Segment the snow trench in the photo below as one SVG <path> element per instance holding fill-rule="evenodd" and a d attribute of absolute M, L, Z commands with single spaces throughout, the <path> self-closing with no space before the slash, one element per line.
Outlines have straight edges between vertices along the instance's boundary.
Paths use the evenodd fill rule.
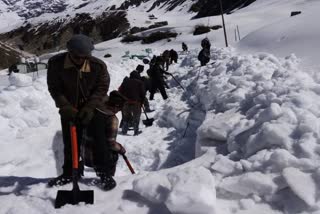
<path fill-rule="evenodd" d="M 95 176 L 92 170 L 86 169 L 86 177 L 80 184 L 82 189 L 94 189 L 96 196 L 95 206 L 91 207 L 82 204 L 77 206 L 67 206 L 61 209 L 61 213 L 84 212 L 94 209 L 95 213 L 105 213 L 105 209 L 113 213 L 202 214 L 229 213 L 316 213 L 319 209 L 319 182 L 320 178 L 319 163 L 319 124 L 320 91 L 319 78 L 311 75 L 299 66 L 299 59 L 292 55 L 282 59 L 266 53 L 259 53 L 252 55 L 238 54 L 233 48 L 225 49 L 213 48 L 211 62 L 206 66 L 200 68 L 194 51 L 180 57 L 181 63 L 173 65 L 170 70 L 182 87 L 175 80 L 170 78 L 169 100 L 165 101 L 158 95 L 150 106 L 156 110 L 151 116 L 157 121 L 152 128 L 142 128 L 143 133 L 136 137 L 119 135 L 118 139 L 127 149 L 129 158 L 138 173 L 134 176 L 130 175 L 123 161 L 119 161 L 116 179 L 118 183 L 117 188 L 107 193 L 92 184 Z M 15 74 L 9 78 L 10 85 L 0 91 L 0 140 L 2 151 L 0 157 L 0 184 L 1 212 L 6 213 L 25 213 L 26 208 L 29 213 L 56 213 L 52 205 L 58 188 L 48 189 L 45 184 L 49 178 L 57 175 L 61 166 L 61 134 L 58 113 L 47 91 L 45 71 L 35 80 L 31 76 Z M 121 70 L 131 70 L 139 63 L 138 59 L 120 64 L 108 63 L 111 78 L 115 80 L 111 85 L 112 89 L 117 87 L 128 72 L 120 74 Z M 68 184 L 65 189 L 72 188 Z"/>

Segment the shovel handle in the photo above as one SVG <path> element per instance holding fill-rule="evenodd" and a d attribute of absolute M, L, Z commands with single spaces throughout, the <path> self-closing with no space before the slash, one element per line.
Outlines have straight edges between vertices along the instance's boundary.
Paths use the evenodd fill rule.
<path fill-rule="evenodd" d="M 145 110 L 144 106 L 143 105 L 141 106 L 145 115 L 147 120 L 149 119 Z"/>
<path fill-rule="evenodd" d="M 71 140 L 72 152 L 72 165 L 73 169 L 78 169 L 78 151 L 77 134 L 76 127 L 72 122 L 70 125 Z"/>
<path fill-rule="evenodd" d="M 181 84 L 174 76 L 174 75 L 170 73 L 170 77 L 171 75 L 172 77 L 181 88 L 185 91 L 185 89 Z"/>
<path fill-rule="evenodd" d="M 123 154 L 123 156 L 122 154 L 123 158 L 125 161 L 128 167 L 132 174 L 135 174 L 135 172 L 127 157 L 125 157 L 127 156 Z"/>

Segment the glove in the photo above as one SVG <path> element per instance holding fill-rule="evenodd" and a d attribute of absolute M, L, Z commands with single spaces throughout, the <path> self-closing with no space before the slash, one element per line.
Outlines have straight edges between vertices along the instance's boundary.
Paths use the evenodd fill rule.
<path fill-rule="evenodd" d="M 124 155 L 126 152 L 125 148 L 119 143 L 115 142 L 113 144 L 112 142 L 111 148 L 112 150 L 122 155 Z"/>
<path fill-rule="evenodd" d="M 78 111 L 77 109 L 70 105 L 66 105 L 66 106 L 61 107 L 59 111 L 60 114 L 62 119 L 66 120 L 70 120 L 70 121 L 75 119 L 77 115 Z"/>
<path fill-rule="evenodd" d="M 93 109 L 90 107 L 88 107 L 84 106 L 80 111 L 78 115 L 77 114 L 79 121 L 80 121 L 82 125 L 88 125 L 92 119 L 94 115 L 94 109 Z"/>

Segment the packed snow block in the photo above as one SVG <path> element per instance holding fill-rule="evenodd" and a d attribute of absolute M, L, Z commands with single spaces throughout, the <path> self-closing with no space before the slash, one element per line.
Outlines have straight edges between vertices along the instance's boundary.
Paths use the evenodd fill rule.
<path fill-rule="evenodd" d="M 284 149 L 276 149 L 271 155 L 269 161 L 267 161 L 267 164 L 271 167 L 273 171 L 280 172 L 282 172 L 283 169 L 288 167 L 291 166 L 297 166 L 298 164 L 298 159 L 294 156 L 288 151 Z"/>
<path fill-rule="evenodd" d="M 271 105 L 259 114 L 257 119 L 257 123 L 265 123 L 263 122 L 274 120 L 281 116 L 282 112 L 282 110 L 279 104 L 275 103 L 271 103 Z"/>
<path fill-rule="evenodd" d="M 242 165 L 238 162 L 235 162 L 231 160 L 227 157 L 222 155 L 218 155 L 216 158 L 216 162 L 210 168 L 219 173 L 220 173 L 225 176 L 228 176 L 235 173 L 239 173 L 243 171 Z"/>
<path fill-rule="evenodd" d="M 264 92 L 266 93 L 262 93 L 253 98 L 253 102 L 256 104 L 259 104 L 263 106 L 267 107 L 271 105 L 271 103 L 278 103 L 278 104 L 282 102 L 277 99 L 278 98 L 277 94 L 276 94 L 272 92 Z"/>
<path fill-rule="evenodd" d="M 244 208 L 242 205 L 242 202 L 240 202 L 240 207 L 242 210 L 237 211 L 236 214 L 282 214 L 284 213 L 278 210 L 277 210 L 268 204 L 262 203 L 251 204 L 249 201 L 246 201 L 247 204 L 251 206 L 249 206 Z M 249 209 L 246 209 L 247 208 Z"/>
<path fill-rule="evenodd" d="M 298 116 L 299 121 L 298 130 L 300 133 L 302 135 L 309 132 L 312 133 L 319 133 L 319 119 L 313 114 L 307 111 L 303 111 L 300 116 Z"/>
<path fill-rule="evenodd" d="M 284 169 L 282 174 L 288 185 L 294 193 L 297 196 L 307 204 L 311 206 L 315 205 L 317 194 L 316 189 L 317 191 L 317 187 L 315 182 L 310 173 L 305 173 L 296 168 L 290 167 L 285 169 Z"/>
<path fill-rule="evenodd" d="M 248 196 L 252 194 L 254 194 L 260 196 L 270 195 L 276 192 L 277 188 L 277 184 L 272 180 L 274 176 L 261 173 L 262 172 L 249 172 L 238 176 L 228 177 L 224 178 L 218 187 L 221 189 L 231 193 L 235 193 L 244 196 Z"/>
<path fill-rule="evenodd" d="M 242 199 L 239 201 L 239 205 L 241 209 L 245 210 L 249 210 L 251 208 L 255 206 L 256 202 L 252 199 L 248 198 L 249 199 Z"/>
<path fill-rule="evenodd" d="M 297 146 L 297 149 L 298 147 L 300 151 L 299 156 L 304 158 L 313 159 L 318 159 L 320 155 L 320 145 L 318 144 L 318 140 L 317 136 L 314 135 L 314 133 L 310 132 L 302 135 Z"/>
<path fill-rule="evenodd" d="M 150 173 L 140 178 L 135 179 L 133 182 L 133 190 L 145 198 L 155 203 L 161 203 L 165 201 L 170 193 L 171 185 L 168 179 L 165 174 L 157 173 Z"/>
<path fill-rule="evenodd" d="M 188 112 L 190 111 L 187 105 L 183 102 L 172 97 L 171 100 L 170 104 L 165 104 L 163 107 L 163 111 L 159 119 L 158 123 L 164 126 L 169 127 L 173 127 L 177 129 L 182 129 L 183 131 L 186 127 L 186 124 L 190 113 Z"/>
<path fill-rule="evenodd" d="M 237 111 L 233 109 L 222 113 L 216 114 L 213 112 L 207 112 L 205 121 L 203 123 L 199 128 L 197 132 L 198 135 L 200 139 L 207 138 L 214 140 L 222 141 L 226 141 L 227 139 L 228 133 L 233 129 L 234 125 L 238 123 L 242 117 Z"/>
<path fill-rule="evenodd" d="M 288 150 L 290 150 L 292 146 L 293 142 L 291 135 L 294 130 L 294 126 L 287 125 L 275 123 L 265 122 L 258 131 L 259 132 L 248 137 L 248 138 L 244 148 L 242 148 L 243 152 L 246 157 L 250 156 L 259 151 L 265 149 L 269 149 L 275 147 L 284 148 Z"/>
<path fill-rule="evenodd" d="M 25 74 L 12 73 L 9 77 L 9 79 L 11 86 L 22 87 L 31 86 L 33 81 L 32 82 L 32 77 Z"/>
<path fill-rule="evenodd" d="M 202 167 L 195 168 L 191 167 L 185 169 L 172 172 L 168 174 L 168 178 L 171 184 L 172 188 L 168 198 L 165 203 L 171 213 L 176 214 L 216 214 L 216 201 L 215 180 L 210 171 Z"/>
<path fill-rule="evenodd" d="M 197 131 L 197 139 L 196 146 L 199 150 L 197 152 L 196 156 L 202 155 L 201 148 L 204 147 L 212 147 L 218 144 L 226 143 L 229 134 L 237 123 L 240 121 L 243 116 L 238 112 L 234 109 L 229 110 L 223 113 L 216 114 L 213 112 L 207 112 L 206 118 L 202 124 Z"/>

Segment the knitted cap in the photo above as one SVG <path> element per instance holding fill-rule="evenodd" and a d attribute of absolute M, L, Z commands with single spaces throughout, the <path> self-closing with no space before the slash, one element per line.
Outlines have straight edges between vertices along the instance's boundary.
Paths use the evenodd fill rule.
<path fill-rule="evenodd" d="M 89 37 L 82 34 L 77 34 L 79 35 L 74 35 L 67 43 L 67 47 L 68 51 L 76 55 L 83 56 L 90 56 L 92 51 L 93 50 L 94 50 L 93 40 Z"/>

